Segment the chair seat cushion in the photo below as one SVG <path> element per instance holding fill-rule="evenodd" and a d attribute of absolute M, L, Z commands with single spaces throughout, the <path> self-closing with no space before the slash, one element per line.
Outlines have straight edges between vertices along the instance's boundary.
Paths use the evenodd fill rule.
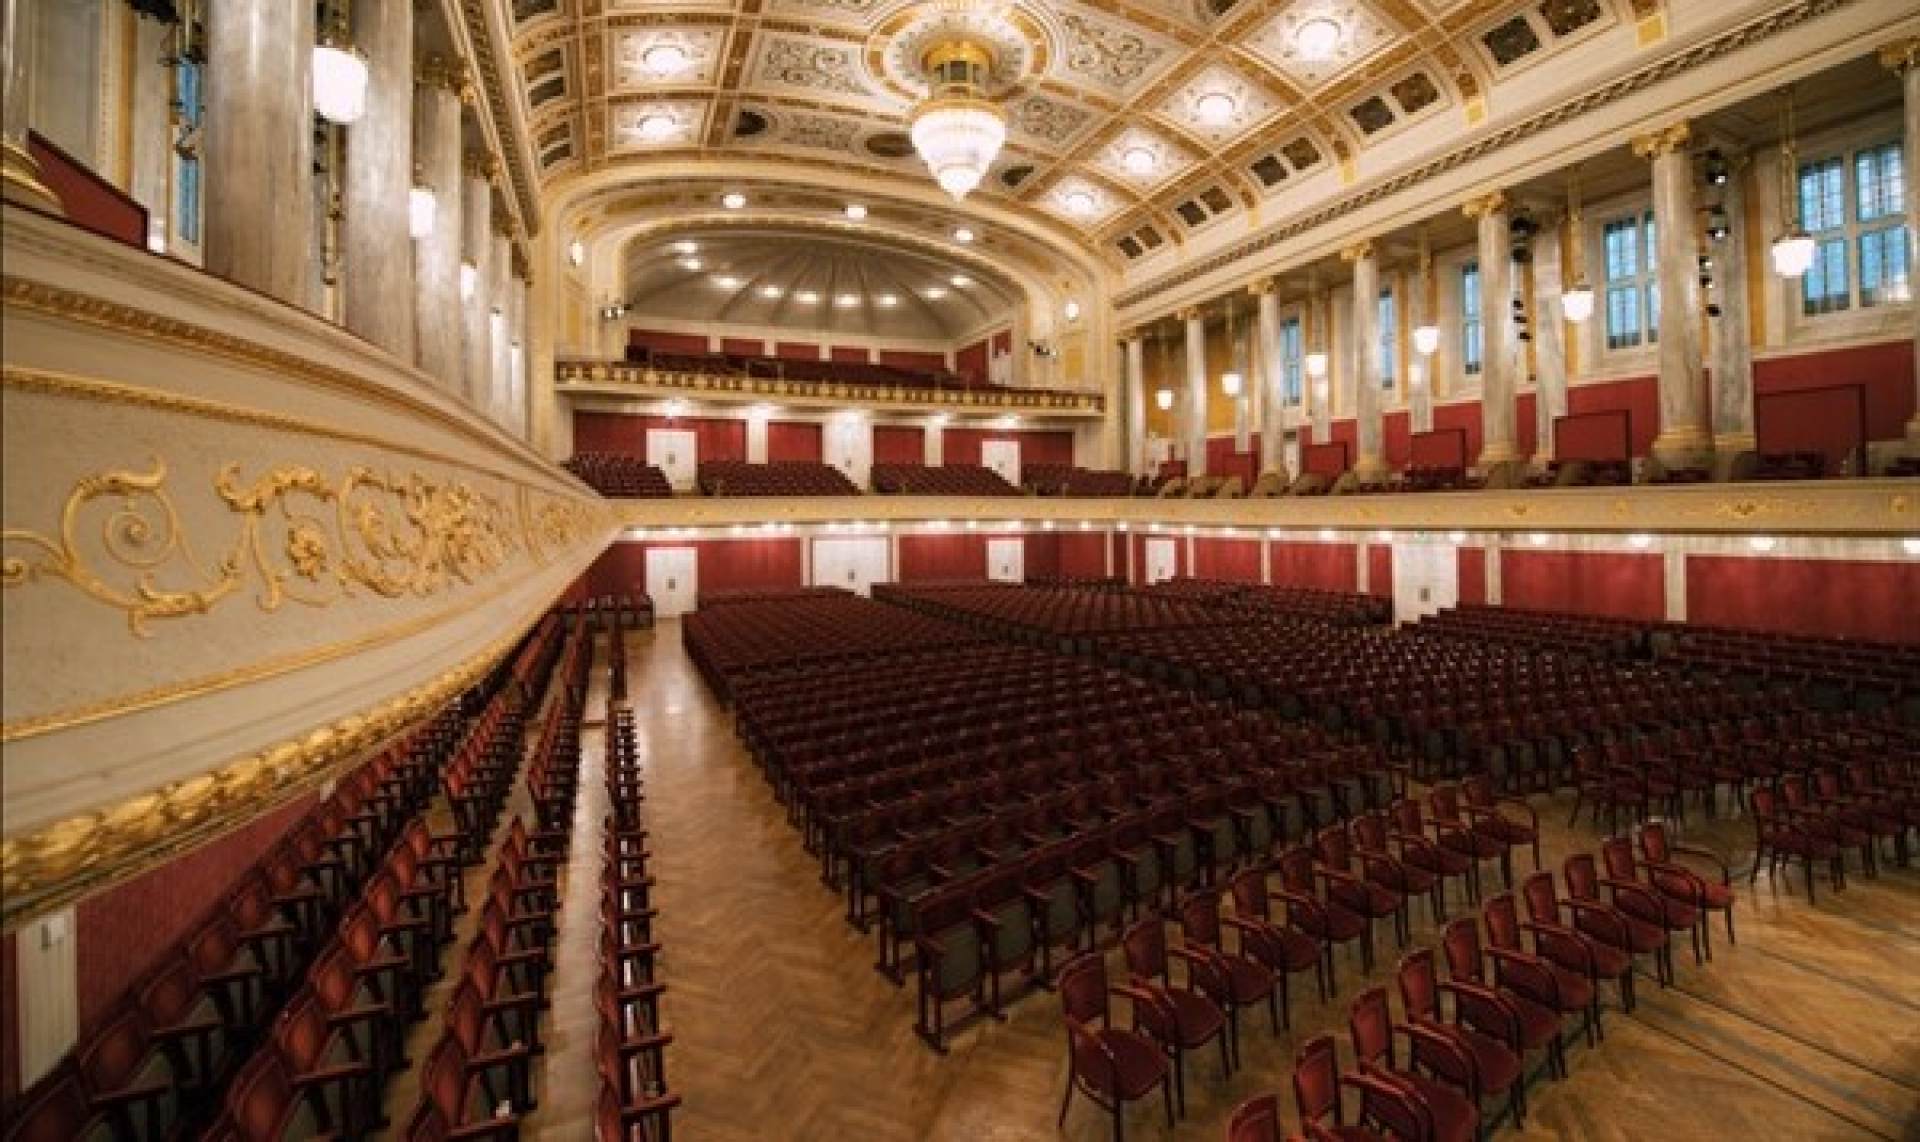
<path fill-rule="evenodd" d="M 1168 989 L 1164 992 L 1174 1008 L 1181 1048 L 1193 1048 L 1211 1039 L 1225 1023 L 1225 1016 L 1217 1004 L 1204 996 L 1187 989 Z"/>
<path fill-rule="evenodd" d="M 1250 1002 L 1264 997 L 1273 989 L 1275 980 L 1272 971 L 1250 958 L 1235 956 L 1226 958 L 1228 987 L 1236 1003 Z"/>
<path fill-rule="evenodd" d="M 1129 1102 L 1151 1091 L 1166 1076 L 1167 1062 L 1163 1052 L 1143 1035 L 1118 1029 L 1100 1031 L 1101 1040 L 1115 1060 L 1114 1076 L 1119 1088 L 1111 1093 Z"/>

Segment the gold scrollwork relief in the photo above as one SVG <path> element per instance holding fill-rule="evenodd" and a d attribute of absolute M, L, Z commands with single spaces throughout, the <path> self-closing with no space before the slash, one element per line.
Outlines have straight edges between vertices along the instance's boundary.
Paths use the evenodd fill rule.
<path fill-rule="evenodd" d="M 208 613 L 252 580 L 260 609 L 271 614 L 289 601 L 322 608 L 363 590 L 387 599 L 435 596 L 457 583 L 471 584 L 502 569 L 526 544 L 504 502 L 463 480 L 353 466 L 337 479 L 305 465 L 281 465 L 248 482 L 239 463 L 225 465 L 212 483 L 218 501 L 240 524 L 211 562 L 200 554 L 182 519 L 165 460 L 155 457 L 146 471 L 110 469 L 80 479 L 63 506 L 57 536 L 22 528 L 6 528 L 0 538 L 17 551 L 0 558 L 0 584 L 10 590 L 57 577 L 101 604 L 122 610 L 134 635 L 149 635 L 151 621 Z M 561 510 L 566 525 L 539 524 L 543 537 L 559 546 L 584 531 L 564 508 L 592 509 L 550 500 L 533 517 L 538 522 Z M 87 542 L 87 524 L 99 519 L 99 542 Z"/>

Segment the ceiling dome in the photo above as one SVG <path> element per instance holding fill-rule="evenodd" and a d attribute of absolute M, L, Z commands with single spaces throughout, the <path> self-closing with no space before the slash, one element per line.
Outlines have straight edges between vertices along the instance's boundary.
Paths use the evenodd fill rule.
<path fill-rule="evenodd" d="M 1010 314 L 1019 291 L 1003 277 L 979 266 L 875 241 L 770 227 L 687 233 L 636 240 L 625 250 L 623 295 L 634 315 L 792 330 L 801 333 L 952 342 Z"/>

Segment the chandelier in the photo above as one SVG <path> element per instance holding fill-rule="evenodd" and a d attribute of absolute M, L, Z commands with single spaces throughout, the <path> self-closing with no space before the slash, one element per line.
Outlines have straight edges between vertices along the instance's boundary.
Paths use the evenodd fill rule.
<path fill-rule="evenodd" d="M 1007 138 L 1004 112 L 985 96 L 985 83 L 994 61 L 985 47 L 963 40 L 940 43 L 927 53 L 925 62 L 931 81 L 931 94 L 912 112 L 908 123 L 911 141 L 940 186 L 958 201 L 975 188 L 983 179 Z"/>
<path fill-rule="evenodd" d="M 312 52 L 311 72 L 314 110 L 324 119 L 333 124 L 348 125 L 360 119 L 366 110 L 369 69 L 366 58 L 352 44 L 343 13 L 333 12 L 327 20 Z"/>

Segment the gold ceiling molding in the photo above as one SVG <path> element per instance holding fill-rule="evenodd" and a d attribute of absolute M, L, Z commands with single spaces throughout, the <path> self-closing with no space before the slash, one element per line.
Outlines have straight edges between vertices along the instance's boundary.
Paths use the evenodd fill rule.
<path fill-rule="evenodd" d="M 536 182 L 526 160 L 525 140 L 517 130 L 512 111 L 517 105 L 520 84 L 517 76 L 503 77 L 502 61 L 496 54 L 487 19 L 488 0 L 461 0 L 460 11 L 472 55 L 472 62 L 485 102 L 484 111 L 492 123 L 506 161 L 507 175 L 513 190 L 514 208 L 525 233 L 530 237 L 538 234 L 541 228 L 540 200 Z M 508 37 L 512 36 L 511 11 L 506 14 Z M 503 62 L 511 69 L 513 61 L 509 58 Z"/>
<path fill-rule="evenodd" d="M 564 360 L 554 363 L 558 391 L 603 392 L 635 391 L 644 395 L 705 397 L 719 400 L 800 399 L 879 408 L 906 406 L 916 409 L 994 412 L 1100 413 L 1106 406 L 1101 393 L 1013 389 L 981 390 L 946 390 L 755 377 L 741 375 L 674 371 L 595 360 Z"/>
<path fill-rule="evenodd" d="M 7 928 L 158 865 L 251 820 L 340 773 L 397 734 L 432 715 L 498 663 L 546 608 L 544 604 L 509 625 L 509 633 L 437 676 L 379 704 L 245 756 L 199 776 L 175 782 L 99 810 L 68 818 L 0 841 L 0 893 L 5 897 L 0 919 Z"/>
<path fill-rule="evenodd" d="M 1121 293 L 1114 302 L 1122 311 L 1232 267 L 1399 193 L 1411 190 L 1483 157 L 1504 150 L 1564 124 L 1853 4 L 1859 0 L 1798 0 L 1740 26 L 1663 57 L 1503 129 L 1488 134 L 1418 166 L 1378 181 L 1271 227 L 1258 234 Z"/>

